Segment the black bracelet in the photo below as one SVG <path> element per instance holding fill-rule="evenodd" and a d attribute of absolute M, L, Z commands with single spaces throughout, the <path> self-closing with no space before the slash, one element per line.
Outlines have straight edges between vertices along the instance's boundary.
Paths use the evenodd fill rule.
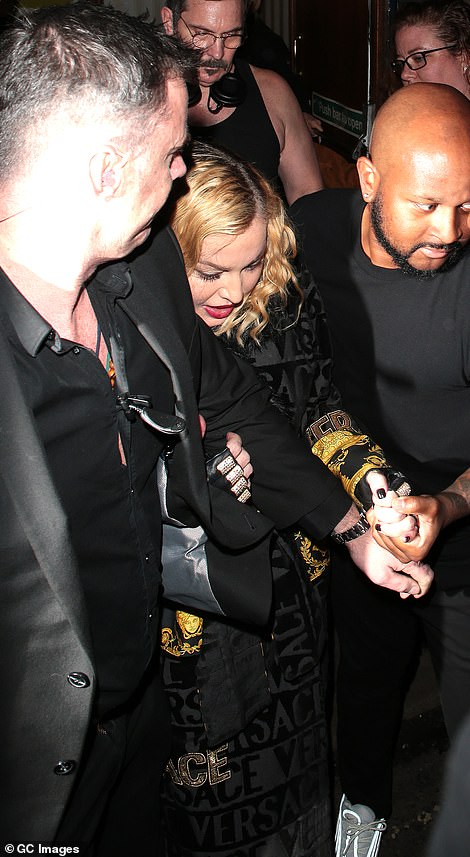
<path fill-rule="evenodd" d="M 340 533 L 332 532 L 331 536 L 337 543 L 342 544 L 346 543 L 364 534 L 370 529 L 365 510 L 361 511 L 358 521 L 348 529 Z"/>

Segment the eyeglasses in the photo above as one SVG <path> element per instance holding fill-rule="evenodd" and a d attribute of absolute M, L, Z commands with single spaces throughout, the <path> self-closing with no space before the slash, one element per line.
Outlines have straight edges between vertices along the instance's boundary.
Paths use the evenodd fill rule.
<path fill-rule="evenodd" d="M 444 50 L 450 50 L 458 46 L 455 44 L 441 47 L 413 53 L 402 59 L 395 59 L 391 64 L 392 69 L 399 77 L 402 73 L 405 65 L 411 70 L 417 70 L 426 66 L 427 62 L 426 55 Z"/>
<path fill-rule="evenodd" d="M 191 44 L 197 49 L 202 50 L 206 50 L 214 45 L 217 40 L 221 40 L 227 49 L 235 49 L 239 48 L 245 39 L 244 32 L 237 33 L 217 34 L 207 31 L 202 32 L 198 31 L 194 32 L 185 21 L 181 15 L 179 19 L 183 22 L 191 37 Z"/>

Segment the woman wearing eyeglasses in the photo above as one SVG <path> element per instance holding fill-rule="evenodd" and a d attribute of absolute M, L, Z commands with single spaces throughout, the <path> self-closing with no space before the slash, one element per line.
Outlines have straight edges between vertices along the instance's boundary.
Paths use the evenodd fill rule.
<path fill-rule="evenodd" d="M 470 98 L 470 7 L 465 0 L 430 0 L 424 3 L 410 2 L 398 13 L 395 24 L 395 43 L 396 55 L 391 67 L 404 85 L 419 82 L 441 83 L 453 86 Z"/>

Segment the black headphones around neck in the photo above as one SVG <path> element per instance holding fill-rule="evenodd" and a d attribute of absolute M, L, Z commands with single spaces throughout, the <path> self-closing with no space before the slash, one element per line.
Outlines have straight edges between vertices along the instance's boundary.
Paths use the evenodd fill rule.
<path fill-rule="evenodd" d="M 214 83 L 209 89 L 207 105 L 208 110 L 213 114 L 217 114 L 224 107 L 236 107 L 242 104 L 246 98 L 247 90 L 245 81 L 235 71 L 226 73 L 222 78 Z M 200 102 L 202 95 L 201 89 L 198 84 L 188 83 L 188 106 L 192 107 Z"/>

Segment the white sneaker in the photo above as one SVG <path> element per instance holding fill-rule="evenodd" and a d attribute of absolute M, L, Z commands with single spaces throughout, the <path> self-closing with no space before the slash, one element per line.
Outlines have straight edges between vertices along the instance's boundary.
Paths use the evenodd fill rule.
<path fill-rule="evenodd" d="M 352 805 L 343 794 L 339 810 L 335 838 L 335 857 L 377 857 L 379 850 L 382 835 L 387 826 L 385 820 L 376 818 L 372 809 L 361 804 Z"/>

